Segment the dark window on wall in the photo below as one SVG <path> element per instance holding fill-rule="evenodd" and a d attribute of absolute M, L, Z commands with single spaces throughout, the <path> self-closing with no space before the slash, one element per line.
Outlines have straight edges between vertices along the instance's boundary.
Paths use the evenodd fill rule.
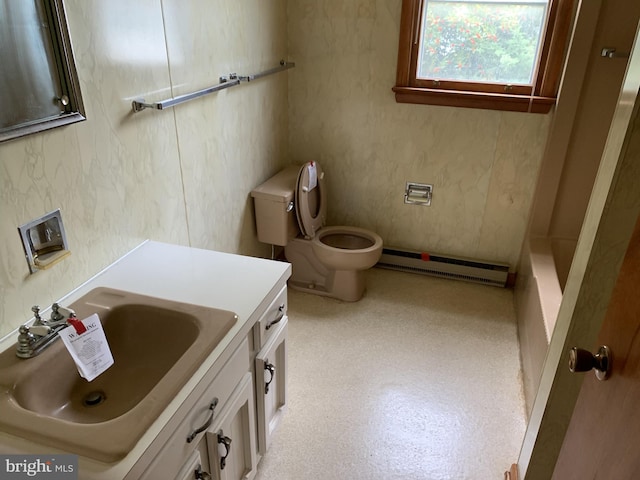
<path fill-rule="evenodd" d="M 548 113 L 555 103 L 569 34 L 572 23 L 574 0 L 403 0 L 396 85 L 393 89 L 397 102 L 454 106 L 540 113 Z"/>

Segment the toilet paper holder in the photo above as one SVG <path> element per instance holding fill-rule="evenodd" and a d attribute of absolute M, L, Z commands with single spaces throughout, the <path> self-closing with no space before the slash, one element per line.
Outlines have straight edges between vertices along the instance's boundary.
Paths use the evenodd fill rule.
<path fill-rule="evenodd" d="M 405 204 L 413 204 L 425 206 L 430 206 L 432 197 L 433 185 L 410 182 L 406 182 L 404 201 Z"/>
<path fill-rule="evenodd" d="M 59 262 L 70 254 L 60 209 L 57 209 L 18 227 L 18 231 L 21 238 L 30 273 L 33 274 L 40 270 L 48 269 Z"/>

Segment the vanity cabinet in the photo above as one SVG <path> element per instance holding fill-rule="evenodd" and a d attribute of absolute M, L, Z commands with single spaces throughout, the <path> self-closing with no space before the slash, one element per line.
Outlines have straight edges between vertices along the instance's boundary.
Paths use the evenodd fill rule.
<path fill-rule="evenodd" d="M 149 448 L 126 479 L 155 480 L 161 478 L 181 480 L 250 480 L 255 476 L 259 459 L 268 451 L 272 435 L 283 414 L 287 401 L 287 339 L 288 327 L 286 286 L 283 286 L 256 321 L 248 334 L 219 371 L 209 373 L 213 378 L 200 393 L 193 392 L 152 444 L 156 448 Z"/>
<path fill-rule="evenodd" d="M 138 463 L 143 464 L 146 457 L 152 457 L 151 463 L 140 474 L 133 470 L 126 479 L 155 480 L 160 478 L 193 479 L 206 479 L 211 478 L 219 480 L 253 478 L 257 464 L 256 455 L 255 410 L 253 398 L 252 378 L 249 361 L 250 357 L 249 342 L 245 339 L 200 396 L 193 402 L 188 398 L 173 419 L 177 424 L 176 428 L 170 424 L 166 426 L 153 444 L 163 443 L 157 453 L 151 449 L 141 459 Z M 217 439 L 218 432 L 231 439 L 232 446 L 225 462 L 230 468 L 220 469 L 220 458 Z M 234 476 L 228 473 L 242 471 L 242 475 Z"/>

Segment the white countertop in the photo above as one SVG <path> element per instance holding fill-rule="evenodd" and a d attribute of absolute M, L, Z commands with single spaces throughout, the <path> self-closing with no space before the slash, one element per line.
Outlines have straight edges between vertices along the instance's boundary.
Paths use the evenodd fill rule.
<path fill-rule="evenodd" d="M 80 457 L 80 477 L 113 479 L 122 478 L 149 445 L 187 396 L 228 347 L 235 348 L 245 338 L 259 314 L 283 287 L 291 273 L 291 264 L 282 262 L 147 241 L 58 301 L 62 305 L 69 305 L 93 289 L 99 287 L 106 287 L 128 291 L 144 295 L 232 311 L 238 315 L 238 321 L 158 419 L 141 439 L 131 453 L 120 462 L 109 465 Z M 4 453 L 65 453 L 50 447 L 41 445 L 7 434 L 0 432 L 0 450 Z M 17 332 L 0 343 L 0 351 L 13 347 L 17 337 Z"/>

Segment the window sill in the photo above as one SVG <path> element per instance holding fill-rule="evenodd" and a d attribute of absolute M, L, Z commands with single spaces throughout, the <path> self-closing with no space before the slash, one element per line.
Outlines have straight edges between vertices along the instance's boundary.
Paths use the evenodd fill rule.
<path fill-rule="evenodd" d="M 555 104 L 556 99 L 551 97 L 530 96 L 463 91 L 454 91 L 400 86 L 396 86 L 391 89 L 395 92 L 396 103 L 407 103 L 484 109 L 536 113 L 548 113 Z"/>

